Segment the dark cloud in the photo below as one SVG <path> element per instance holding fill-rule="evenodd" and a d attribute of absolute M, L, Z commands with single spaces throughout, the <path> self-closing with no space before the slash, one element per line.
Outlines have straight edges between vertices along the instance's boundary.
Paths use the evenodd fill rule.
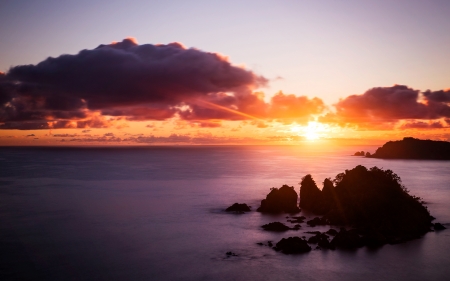
<path fill-rule="evenodd" d="M 75 137 L 78 135 L 76 134 L 53 134 L 52 137 Z"/>
<path fill-rule="evenodd" d="M 431 122 L 417 121 L 415 122 L 410 122 L 402 124 L 399 129 L 436 129 L 445 128 L 443 124 L 439 121 Z"/>
<path fill-rule="evenodd" d="M 241 109 L 241 103 L 254 98 L 252 92 L 255 88 L 266 85 L 267 79 L 241 67 L 232 65 L 226 58 L 218 54 L 205 52 L 192 48 L 188 49 L 177 43 L 171 43 L 166 45 L 138 44 L 132 39 L 126 39 L 121 42 L 100 46 L 92 50 L 84 50 L 75 55 L 64 55 L 54 58 L 49 58 L 35 65 L 24 65 L 13 67 L 5 74 L 0 74 L 0 122 L 6 123 L 1 128 L 29 128 L 18 123 L 48 120 L 78 120 L 83 121 L 88 118 L 90 111 L 100 111 L 102 115 L 125 116 L 129 120 L 162 120 L 173 117 L 184 106 L 193 106 L 201 99 L 223 102 L 223 95 L 231 96 L 239 109 Z M 40 123 L 33 128 L 47 128 L 46 124 Z"/>
<path fill-rule="evenodd" d="M 336 111 L 318 119 L 322 122 L 337 123 L 344 127 L 347 124 L 355 124 L 364 127 L 382 127 L 386 125 L 394 125 L 398 120 L 413 119 L 438 119 L 444 117 L 450 117 L 450 107 L 445 103 L 433 101 L 429 98 L 427 102 L 420 102 L 422 95 L 419 90 L 415 90 L 403 85 L 397 85 L 390 87 L 381 87 L 373 88 L 360 95 L 352 95 L 340 100 L 335 106 Z M 422 94 L 427 100 L 427 93 Z M 428 98 L 434 95 L 428 94 Z"/>
<path fill-rule="evenodd" d="M 100 116 L 92 119 L 93 115 L 122 117 L 128 121 L 163 120 L 177 116 L 182 119 L 195 122 L 205 120 L 241 120 L 259 118 L 306 118 L 311 114 L 319 113 L 324 108 L 321 100 L 278 93 L 272 100 L 272 104 L 264 101 L 263 94 L 254 90 L 267 85 L 269 80 L 242 67 L 234 65 L 225 57 L 216 53 L 205 52 L 194 48 L 186 48 L 177 42 L 165 45 L 139 44 L 133 39 L 126 39 L 121 42 L 98 46 L 94 49 L 81 51 L 74 55 L 62 55 L 55 58 L 51 57 L 35 65 L 22 65 L 13 67 L 5 74 L 0 72 L 0 129 L 43 129 L 73 126 L 80 128 L 108 127 L 112 125 L 107 122 L 99 122 Z"/>
<path fill-rule="evenodd" d="M 439 102 L 450 103 L 450 89 L 446 89 L 448 90 L 432 91 L 428 90 L 423 93 L 423 94 L 428 101 Z"/>

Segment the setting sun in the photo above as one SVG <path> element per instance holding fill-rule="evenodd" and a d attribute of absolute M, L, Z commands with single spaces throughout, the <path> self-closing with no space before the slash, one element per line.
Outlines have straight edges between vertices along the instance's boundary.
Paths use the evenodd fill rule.
<path fill-rule="evenodd" d="M 324 134 L 330 130 L 329 126 L 315 121 L 311 121 L 310 123 L 309 121 L 307 126 L 302 126 L 296 125 L 292 126 L 290 130 L 295 133 L 296 133 L 300 136 L 302 136 L 306 138 L 304 139 L 311 140 L 317 140 L 324 137 Z"/>

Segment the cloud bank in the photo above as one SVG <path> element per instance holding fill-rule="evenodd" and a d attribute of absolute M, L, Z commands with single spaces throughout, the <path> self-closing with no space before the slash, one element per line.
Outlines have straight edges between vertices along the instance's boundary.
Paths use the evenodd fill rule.
<path fill-rule="evenodd" d="M 22 65 L 13 67 L 6 73 L 0 73 L 0 129 L 94 128 L 112 126 L 116 116 L 130 121 L 163 120 L 177 116 L 185 120 L 242 120 L 254 118 L 275 118 L 284 117 L 280 109 L 287 108 L 291 118 L 304 118 L 323 109 L 323 103 L 318 99 L 299 98 L 281 93 L 272 100 L 272 104 L 264 102 L 263 95 L 255 90 L 268 84 L 268 79 L 242 67 L 234 65 L 222 55 L 185 47 L 179 43 L 171 43 L 166 45 L 138 44 L 132 37 L 119 42 L 100 46 L 91 50 L 83 50 L 74 55 L 64 55 L 54 58 L 50 57 L 35 65 Z"/>
<path fill-rule="evenodd" d="M 21 65 L 10 68 L 7 73 L 0 73 L 0 129 L 22 129 L 97 128 L 120 127 L 127 121 L 165 120 L 175 117 L 190 122 L 193 126 L 209 128 L 220 127 L 223 120 L 251 120 L 254 125 L 260 128 L 268 127 L 267 121 L 304 123 L 321 114 L 320 122 L 344 126 L 357 126 L 362 129 L 391 129 L 396 126 L 400 129 L 435 129 L 448 127 L 450 116 L 450 90 L 428 91 L 422 92 L 404 85 L 372 88 L 360 95 L 351 95 L 340 100 L 329 110 L 321 99 L 278 92 L 267 102 L 259 89 L 268 85 L 268 79 L 241 66 L 234 65 L 223 55 L 185 47 L 181 43 L 159 44 L 138 44 L 132 37 L 123 41 L 99 46 L 95 49 L 83 50 L 74 55 L 62 55 L 56 58 L 50 57 L 35 65 Z"/>

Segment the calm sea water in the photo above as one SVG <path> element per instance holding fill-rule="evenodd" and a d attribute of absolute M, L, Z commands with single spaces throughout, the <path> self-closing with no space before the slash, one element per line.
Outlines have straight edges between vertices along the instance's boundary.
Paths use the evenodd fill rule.
<path fill-rule="evenodd" d="M 375 151 L 376 147 L 325 147 L 305 144 L 301 146 L 165 147 L 133 148 L 0 148 L 0 280 L 448 280 L 450 273 L 450 230 L 428 233 L 424 238 L 399 245 L 387 245 L 374 251 L 364 248 L 353 251 L 314 251 L 301 255 L 282 255 L 265 246 L 258 246 L 257 242 L 277 241 L 284 237 L 308 235 L 302 233 L 309 230 L 326 230 L 330 227 L 309 228 L 302 223 L 302 230 L 278 234 L 262 231 L 260 225 L 274 221 L 286 221 L 285 215 L 271 216 L 253 212 L 242 215 L 227 214 L 223 210 L 234 202 L 246 202 L 256 209 L 271 187 L 279 187 L 283 184 L 293 185 L 298 193 L 301 177 L 310 173 L 317 183 L 360 164 L 370 167 L 375 166 L 391 169 L 399 175 L 411 193 L 424 198 L 432 215 L 450 228 L 450 161 L 417 161 L 368 159 L 348 156 L 358 150 Z M 237 253 L 237 257 L 226 257 L 228 250 Z"/>

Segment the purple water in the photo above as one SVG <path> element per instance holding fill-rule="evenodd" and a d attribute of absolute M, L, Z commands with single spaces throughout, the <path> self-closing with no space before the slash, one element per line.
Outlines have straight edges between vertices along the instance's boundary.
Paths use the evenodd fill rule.
<path fill-rule="evenodd" d="M 283 184 L 293 185 L 298 193 L 300 179 L 309 172 L 320 186 L 324 179 L 361 164 L 367 167 L 376 166 L 391 169 L 399 175 L 411 193 L 424 198 L 432 215 L 450 228 L 450 161 L 379 160 L 348 156 L 359 150 L 374 152 L 377 147 L 326 147 L 307 144 L 300 146 L 163 147 L 135 148 L 0 148 L 0 280 L 444 280 L 450 278 L 450 230 L 428 233 L 424 238 L 397 245 L 386 245 L 376 251 L 363 248 L 353 251 L 314 251 L 301 255 L 284 255 L 264 246 L 258 246 L 257 242 L 277 241 L 284 237 L 301 236 L 308 230 L 326 230 L 330 227 L 311 228 L 302 223 L 302 230 L 283 233 L 271 233 L 261 230 L 260 225 L 274 221 L 286 221 L 285 215 L 269 216 L 254 212 L 242 215 L 227 214 L 223 210 L 234 202 L 247 203 L 256 209 L 271 187 L 279 187 Z M 226 257 L 228 250 L 237 253 L 237 257 Z"/>

